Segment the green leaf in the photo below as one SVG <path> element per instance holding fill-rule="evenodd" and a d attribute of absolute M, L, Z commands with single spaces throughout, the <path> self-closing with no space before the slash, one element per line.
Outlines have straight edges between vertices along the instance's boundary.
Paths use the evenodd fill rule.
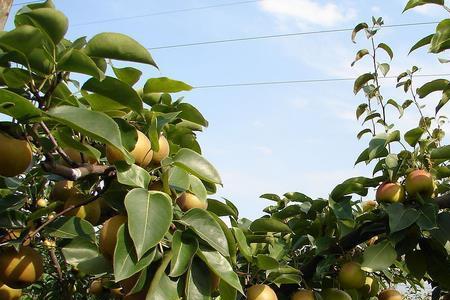
<path fill-rule="evenodd" d="M 395 203 L 388 206 L 386 210 L 389 216 L 389 221 L 390 233 L 394 233 L 409 227 L 417 221 L 420 215 L 418 211 L 412 208 L 405 208 L 403 204 L 399 203 Z"/>
<path fill-rule="evenodd" d="M 125 224 L 123 224 L 119 229 L 117 233 L 117 241 L 114 252 L 114 278 L 116 282 L 124 280 L 130 277 L 147 267 L 153 260 L 155 256 L 156 252 L 156 247 L 146 253 L 142 258 L 138 260 L 134 246 L 131 238 Z"/>
<path fill-rule="evenodd" d="M 369 272 L 383 271 L 388 269 L 395 261 L 397 257 L 397 253 L 395 249 L 392 245 L 390 241 L 385 240 L 375 245 L 371 246 L 365 249 L 363 256 L 362 269 Z"/>
<path fill-rule="evenodd" d="M 404 110 L 402 106 L 398 104 L 395 100 L 391 99 L 389 99 L 386 103 L 386 105 L 391 105 L 395 107 L 399 112 L 399 118 L 401 118 L 403 116 L 404 112 Z"/>
<path fill-rule="evenodd" d="M 107 273 L 111 273 L 113 272 L 112 267 L 110 261 L 106 259 L 103 255 L 99 255 L 99 256 L 89 259 L 81 261 L 77 266 L 77 269 L 82 273 L 90 275 L 98 275 Z"/>
<path fill-rule="evenodd" d="M 386 76 L 390 70 L 390 65 L 386 63 L 383 63 L 378 65 L 378 69 L 380 70 L 384 77 L 386 77 Z"/>
<path fill-rule="evenodd" d="M 168 277 L 164 272 L 161 277 L 157 287 L 154 292 L 148 300 L 180 300 L 181 298 L 178 294 L 178 281 L 174 281 Z"/>
<path fill-rule="evenodd" d="M 118 125 L 109 117 L 103 113 L 92 111 L 87 109 L 70 106 L 60 106 L 50 109 L 47 113 L 52 119 L 70 127 L 79 132 L 100 142 L 113 146 L 121 151 L 124 155 L 124 156 L 128 163 L 133 161 L 129 153 L 123 148 L 121 136 Z"/>
<path fill-rule="evenodd" d="M 46 228 L 47 233 L 51 236 L 54 237 L 73 239 L 86 238 L 95 241 L 95 232 L 93 226 L 89 222 L 76 217 L 72 217 L 68 218 L 66 217 L 62 217 L 49 224 Z"/>
<path fill-rule="evenodd" d="M 426 83 L 419 88 L 417 89 L 417 93 L 421 99 L 427 96 L 431 93 L 444 90 L 448 86 L 450 82 L 448 80 L 444 79 L 437 79 Z"/>
<path fill-rule="evenodd" d="M 446 160 L 450 159 L 450 145 L 446 145 L 438 148 L 432 149 L 431 153 L 430 155 L 431 159 L 440 160 Z"/>
<path fill-rule="evenodd" d="M 436 107 L 435 112 L 436 115 L 445 104 L 447 104 L 450 99 L 450 89 L 447 89 L 443 91 L 442 97 L 440 101 Z"/>
<path fill-rule="evenodd" d="M 42 45 L 43 35 L 40 30 L 32 26 L 27 25 L 23 25 L 1 35 L 0 36 L 0 47 L 1 47 L 7 50 L 14 50 L 24 55 L 28 55 L 36 48 Z"/>
<path fill-rule="evenodd" d="M 185 286 L 185 293 L 186 299 L 199 300 L 207 300 L 211 299 L 211 285 L 212 287 L 211 277 L 210 273 L 204 262 L 196 258 L 193 262 L 189 271 L 187 275 Z"/>
<path fill-rule="evenodd" d="M 236 219 L 238 218 L 237 217 L 236 213 L 233 208 L 232 208 L 225 203 L 219 201 L 214 199 L 207 199 L 208 203 L 207 210 L 217 215 L 218 216 L 232 216 Z"/>
<path fill-rule="evenodd" d="M 130 108 L 135 112 L 140 113 L 143 108 L 143 104 L 142 100 L 134 89 L 127 84 L 115 78 L 107 76 L 104 80 L 100 81 L 98 79 L 94 78 L 89 79 L 82 87 L 82 89 L 88 91 L 99 94 L 112 100 L 120 104 Z"/>
<path fill-rule="evenodd" d="M 405 256 L 405 262 L 408 269 L 410 273 L 414 276 L 419 279 L 423 278 L 427 270 L 426 254 L 425 252 L 424 254 L 422 250 L 414 250 L 416 251 L 411 251 L 406 253 Z"/>
<path fill-rule="evenodd" d="M 355 39 L 358 32 L 364 29 L 367 29 L 368 27 L 369 26 L 365 23 L 358 23 L 360 24 L 356 25 L 352 32 L 351 39 L 353 43 L 356 43 Z"/>
<path fill-rule="evenodd" d="M 427 4 L 433 4 L 444 5 L 444 0 L 409 0 L 405 7 L 403 11 L 404 12 L 415 7 Z"/>
<path fill-rule="evenodd" d="M 437 221 L 438 209 L 436 205 L 430 203 L 426 203 L 418 209 L 420 215 L 417 221 L 417 225 L 421 228 L 420 229 L 424 231 L 433 229 L 437 227 Z"/>
<path fill-rule="evenodd" d="M 237 292 L 235 288 L 234 288 L 224 281 L 220 281 L 219 284 L 220 299 L 223 300 L 236 300 L 237 298 Z"/>
<path fill-rule="evenodd" d="M 119 183 L 130 186 L 135 187 L 142 188 L 146 189 L 150 183 L 151 177 L 149 173 L 144 169 L 140 167 L 135 164 L 129 165 L 125 163 L 119 162 L 115 164 L 117 169 L 117 179 Z"/>
<path fill-rule="evenodd" d="M 0 89 L 0 113 L 8 115 L 22 122 L 24 122 L 33 118 L 41 117 L 41 111 L 37 108 L 28 100 L 17 94 L 12 92 L 5 89 Z"/>
<path fill-rule="evenodd" d="M 192 86 L 180 81 L 175 80 L 165 77 L 159 78 L 152 78 L 148 80 L 145 84 L 144 89 L 144 94 L 151 93 L 174 93 L 184 91 L 188 91 L 192 90 Z"/>
<path fill-rule="evenodd" d="M 247 242 L 245 235 L 241 229 L 237 227 L 231 227 L 232 230 L 236 239 L 236 241 L 240 251 L 240 254 L 243 255 L 246 260 L 250 263 L 252 262 L 252 257 L 251 250 Z"/>
<path fill-rule="evenodd" d="M 362 75 L 361 75 L 355 80 L 354 87 L 354 93 L 355 95 L 361 90 L 364 85 L 368 83 L 368 81 L 372 80 L 374 79 L 374 75 L 371 73 L 366 73 Z"/>
<path fill-rule="evenodd" d="M 361 139 L 362 136 L 367 133 L 372 133 L 371 129 L 366 128 L 366 129 L 361 130 L 357 135 L 357 138 L 360 139 Z"/>
<path fill-rule="evenodd" d="M 446 211 L 444 211 L 438 214 L 437 223 L 438 224 L 437 229 L 433 229 L 431 232 L 432 236 L 437 240 L 443 245 L 447 245 L 450 240 L 450 212 Z"/>
<path fill-rule="evenodd" d="M 146 252 L 158 244 L 167 232 L 172 221 L 172 202 L 170 197 L 166 194 L 161 192 L 151 191 L 141 188 L 137 188 L 130 191 L 125 198 L 125 205 L 128 215 L 128 220 L 129 232 L 135 246 L 138 260 L 140 260 Z"/>
<path fill-rule="evenodd" d="M 425 37 L 420 40 L 415 44 L 413 46 L 410 50 L 408 54 L 409 54 L 414 51 L 418 49 L 431 43 L 432 39 L 434 35 L 435 34 L 431 34 Z"/>
<path fill-rule="evenodd" d="M 206 127 L 208 126 L 208 122 L 207 121 L 203 116 L 195 107 L 190 104 L 186 103 L 179 103 L 181 104 L 177 105 L 177 110 L 180 110 L 180 114 L 179 112 L 178 117 L 201 125 Z"/>
<path fill-rule="evenodd" d="M 89 240 L 85 239 L 79 239 L 75 238 L 68 244 L 61 249 L 64 256 L 66 262 L 75 267 L 80 263 L 87 260 L 95 258 L 99 255 L 98 248 L 95 243 Z"/>
<path fill-rule="evenodd" d="M 417 127 L 406 132 L 404 136 L 405 141 L 411 146 L 413 147 L 418 143 L 422 136 L 425 131 L 423 128 L 419 127 Z"/>
<path fill-rule="evenodd" d="M 83 52 L 79 50 L 75 49 L 70 49 L 66 54 L 61 57 L 57 64 L 58 70 L 60 70 L 90 75 L 102 81 L 105 77 L 104 73 L 100 70 L 92 59 Z"/>
<path fill-rule="evenodd" d="M 118 68 L 112 67 L 114 73 L 117 77 L 120 80 L 124 82 L 130 86 L 132 86 L 139 81 L 140 77 L 141 77 L 142 73 L 141 71 L 135 68 L 131 67 Z"/>
<path fill-rule="evenodd" d="M 242 287 L 240 283 L 239 278 L 226 258 L 222 256 L 219 252 L 211 250 L 203 249 L 200 248 L 197 252 L 197 255 L 207 264 L 211 271 L 215 273 L 222 280 L 238 291 L 243 294 Z"/>
<path fill-rule="evenodd" d="M 41 31 L 46 33 L 49 38 L 53 41 L 54 45 L 57 45 L 64 37 L 68 29 L 68 20 L 66 16 L 61 12 L 55 9 L 51 8 L 38 8 L 26 12 L 20 13 L 16 15 L 15 20 L 16 26 L 25 25 L 31 25 L 39 28 Z"/>
<path fill-rule="evenodd" d="M 146 48 L 130 37 L 123 34 L 106 32 L 95 35 L 91 40 L 89 40 L 84 50 L 86 54 L 92 57 L 96 57 L 113 59 L 127 61 L 149 64 L 157 67 L 150 54 Z"/>
<path fill-rule="evenodd" d="M 155 298 L 155 295 L 158 290 L 160 290 L 160 286 L 162 279 L 166 276 L 165 271 L 171 260 L 172 254 L 171 250 L 170 250 L 165 253 L 165 254 L 162 259 L 160 264 L 153 276 L 150 286 L 147 293 L 146 299 L 156 300 L 160 300 L 157 298 Z"/>
<path fill-rule="evenodd" d="M 260 218 L 252 222 L 250 226 L 250 230 L 254 232 L 276 232 L 287 233 L 291 232 L 291 230 L 288 225 L 276 219 L 272 218 Z"/>
<path fill-rule="evenodd" d="M 354 60 L 351 64 L 351 66 L 354 66 L 356 62 L 363 58 L 365 56 L 369 54 L 369 51 L 366 49 L 362 49 L 357 52 Z"/>
<path fill-rule="evenodd" d="M 448 49 L 450 45 L 450 19 L 444 19 L 437 25 L 435 34 L 433 36 L 430 45 L 430 49 L 428 50 L 432 53 L 439 53 Z"/>
<path fill-rule="evenodd" d="M 394 55 L 392 50 L 388 45 L 384 43 L 380 43 L 377 48 L 383 49 L 388 55 L 392 61 Z"/>
<path fill-rule="evenodd" d="M 181 148 L 173 158 L 173 164 L 181 168 L 203 180 L 213 183 L 221 184 L 221 180 L 220 176 L 214 166 L 199 154 L 191 149 Z"/>
<path fill-rule="evenodd" d="M 279 267 L 279 264 L 277 260 L 270 256 L 262 254 L 258 254 L 256 257 L 256 266 L 261 270 L 267 270 L 274 269 Z"/>
<path fill-rule="evenodd" d="M 181 222 L 187 226 L 199 236 L 203 240 L 223 255 L 227 257 L 230 255 L 228 248 L 227 238 L 221 227 L 211 215 L 208 211 L 198 208 L 192 208 L 181 218 Z"/>
<path fill-rule="evenodd" d="M 31 77 L 29 72 L 23 69 L 17 68 L 8 68 L 2 71 L 3 78 L 7 86 L 11 88 L 21 88 L 31 81 Z"/>
<path fill-rule="evenodd" d="M 202 181 L 195 176 L 191 175 L 189 175 L 190 187 L 190 191 L 198 197 L 202 202 L 206 202 L 207 200 L 207 192 L 205 187 Z"/>
<path fill-rule="evenodd" d="M 183 192 L 189 189 L 190 185 L 190 178 L 188 173 L 182 169 L 178 167 L 175 166 L 171 168 L 170 167 L 168 179 L 169 181 L 169 186 L 174 189 L 178 192 Z"/>
<path fill-rule="evenodd" d="M 197 240 L 183 233 L 178 230 L 173 234 L 172 243 L 172 249 L 173 255 L 171 260 L 170 277 L 179 277 L 187 271 L 191 264 L 193 258 L 199 246 Z"/>

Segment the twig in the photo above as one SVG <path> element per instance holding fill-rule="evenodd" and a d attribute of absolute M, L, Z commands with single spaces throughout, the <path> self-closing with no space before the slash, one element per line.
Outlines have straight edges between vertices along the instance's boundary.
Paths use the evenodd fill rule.
<path fill-rule="evenodd" d="M 54 218 L 48 219 L 43 223 L 35 230 L 34 231 L 30 231 L 24 239 L 22 244 L 26 243 L 27 241 L 31 239 L 35 236 L 44 228 L 48 225 L 53 222 L 59 217 L 75 209 L 93 202 L 102 196 L 102 195 L 109 187 L 112 181 L 112 177 L 108 177 L 108 179 L 104 181 L 104 185 L 103 188 L 94 195 L 84 201 L 80 202 L 81 203 L 71 205 L 64 209 L 60 212 L 55 215 Z"/>
<path fill-rule="evenodd" d="M 48 136 L 50 140 L 54 146 L 55 149 L 58 153 L 63 159 L 63 160 L 71 166 L 74 167 L 78 167 L 78 164 L 73 161 L 64 151 L 58 144 L 56 140 L 46 125 L 42 120 L 40 123 L 40 125 Z"/>
<path fill-rule="evenodd" d="M 60 283 L 61 282 L 63 281 L 63 275 L 61 269 L 61 267 L 56 256 L 55 250 L 56 249 L 53 248 L 49 249 L 50 256 L 54 266 L 57 272 Z"/>

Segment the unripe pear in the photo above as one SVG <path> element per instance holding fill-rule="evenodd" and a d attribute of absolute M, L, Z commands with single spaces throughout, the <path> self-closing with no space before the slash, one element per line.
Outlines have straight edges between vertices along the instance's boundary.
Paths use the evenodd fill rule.
<path fill-rule="evenodd" d="M 14 289 L 0 282 L 0 299 L 5 300 L 19 300 L 22 294 L 22 290 L 20 289 Z"/>
<path fill-rule="evenodd" d="M 207 203 L 206 201 L 202 201 L 195 195 L 188 192 L 184 192 L 177 200 L 177 202 L 180 207 L 182 211 L 187 211 L 193 208 L 199 208 L 206 209 L 207 207 Z"/>
<path fill-rule="evenodd" d="M 377 202 L 387 202 L 394 203 L 403 202 L 404 200 L 405 194 L 403 186 L 399 183 L 387 182 L 383 182 L 378 188 L 376 194 L 376 198 Z"/>
<path fill-rule="evenodd" d="M 378 298 L 378 300 L 402 300 L 403 297 L 402 296 L 397 290 L 391 289 L 386 289 L 379 293 Z"/>
<path fill-rule="evenodd" d="M 131 154 L 135 160 L 135 164 L 140 165 L 138 166 L 144 167 L 148 166 L 151 161 L 153 156 L 153 152 L 151 149 L 151 143 L 147 136 L 138 130 L 137 132 L 138 137 L 134 148 L 131 152 Z M 107 145 L 106 148 L 106 155 L 107 159 L 110 164 L 114 164 L 115 162 L 124 160 L 124 155 L 117 149 L 111 146 Z"/>
<path fill-rule="evenodd" d="M 153 155 L 152 162 L 157 163 L 159 163 L 166 158 L 167 158 L 170 152 L 170 147 L 168 141 L 165 136 L 161 135 L 160 136 L 158 141 L 159 145 L 159 150 L 157 151 L 153 151 Z"/>
<path fill-rule="evenodd" d="M 351 296 L 347 293 L 344 291 L 334 288 L 329 288 L 331 289 L 326 289 L 322 292 L 322 296 L 323 300 L 352 300 Z"/>
<path fill-rule="evenodd" d="M 108 259 L 112 260 L 114 256 L 114 252 L 117 241 L 117 233 L 119 229 L 122 224 L 126 223 L 128 217 L 120 215 L 116 215 L 103 223 L 103 227 L 100 231 L 99 242 L 99 248 L 101 253 Z"/>
<path fill-rule="evenodd" d="M 13 177 L 18 175 L 26 171 L 30 165 L 32 161 L 32 150 L 30 144 L 25 140 L 17 139 L 10 136 L 0 131 L 0 175 L 7 177 Z"/>
<path fill-rule="evenodd" d="M 257 284 L 252 286 L 247 289 L 247 299 L 250 300 L 276 300 L 278 299 L 276 294 L 275 293 L 272 288 L 271 288 L 267 285 L 261 284 Z"/>
<path fill-rule="evenodd" d="M 422 197 L 426 198 L 430 197 L 433 193 L 435 188 L 434 180 L 430 173 L 424 170 L 414 170 L 407 175 L 405 182 L 405 187 L 408 195 L 413 196 L 419 195 Z"/>
<path fill-rule="evenodd" d="M 8 248 L 1 253 L 0 258 L 0 281 L 12 288 L 18 289 L 26 287 L 37 281 L 43 273 L 43 261 L 41 256 L 37 251 L 30 247 L 22 246 L 18 252 L 13 248 Z"/>
<path fill-rule="evenodd" d="M 96 200 L 71 210 L 64 215 L 69 216 L 75 216 L 88 221 L 93 225 L 97 225 L 100 218 L 101 212 L 100 202 Z M 81 203 L 86 200 L 86 196 L 82 194 L 74 194 L 65 202 L 64 209 L 66 209 L 73 205 L 77 205 Z"/>
<path fill-rule="evenodd" d="M 73 148 L 69 147 L 65 148 L 63 150 L 71 160 L 79 164 L 82 164 L 83 162 L 81 155 L 81 152 Z M 83 155 L 84 163 L 88 163 L 93 164 L 97 163 L 97 159 L 93 156 L 91 155 L 87 155 L 83 153 Z"/>
<path fill-rule="evenodd" d="M 353 262 L 346 262 L 341 268 L 339 272 L 338 279 L 340 284 L 342 288 L 347 289 L 359 289 L 364 285 L 366 276 L 359 263 Z"/>
<path fill-rule="evenodd" d="M 296 292 L 291 296 L 291 300 L 315 300 L 314 292 L 311 290 L 302 289 Z"/>

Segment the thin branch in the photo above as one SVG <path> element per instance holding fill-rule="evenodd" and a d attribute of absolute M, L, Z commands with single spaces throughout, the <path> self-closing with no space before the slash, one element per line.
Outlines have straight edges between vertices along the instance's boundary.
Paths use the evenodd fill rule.
<path fill-rule="evenodd" d="M 78 164 L 71 159 L 58 144 L 56 140 L 46 125 L 42 120 L 40 123 L 40 125 L 48 136 L 55 149 L 58 153 L 63 159 L 63 160 L 71 166 L 74 167 L 78 167 Z"/>
<path fill-rule="evenodd" d="M 50 256 L 53 264 L 57 272 L 59 281 L 62 282 L 63 280 L 63 276 L 62 272 L 61 267 L 56 256 L 55 249 L 56 248 L 53 248 L 49 249 Z"/>
<path fill-rule="evenodd" d="M 53 222 L 59 217 L 77 208 L 90 204 L 90 203 L 95 201 L 101 197 L 104 192 L 108 189 L 112 181 L 112 174 L 113 173 L 109 174 L 106 180 L 104 180 L 104 185 L 101 189 L 101 190 L 96 192 L 98 193 L 81 202 L 80 203 L 71 205 L 64 209 L 60 212 L 56 214 L 53 218 L 48 219 L 43 223 L 35 230 L 34 231 L 30 231 L 24 239 L 22 244 L 24 244 L 29 240 L 30 240 L 35 236 L 44 228 Z"/>

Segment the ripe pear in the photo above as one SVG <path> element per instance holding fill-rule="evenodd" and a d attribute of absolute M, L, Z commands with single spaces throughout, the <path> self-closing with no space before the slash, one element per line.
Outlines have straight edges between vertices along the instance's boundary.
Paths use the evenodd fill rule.
<path fill-rule="evenodd" d="M 366 276 L 359 263 L 353 262 L 346 262 L 341 268 L 338 275 L 338 279 L 340 284 L 342 288 L 347 289 L 358 289 L 364 286 Z"/>
<path fill-rule="evenodd" d="M 14 289 L 0 282 L 0 299 L 5 300 L 19 300 L 22 294 L 22 290 L 20 289 Z"/>
<path fill-rule="evenodd" d="M 163 191 L 163 184 L 162 182 L 158 180 L 159 181 L 152 181 L 148 187 L 149 190 L 152 191 Z"/>
<path fill-rule="evenodd" d="M 41 255 L 31 247 L 24 246 L 20 248 L 18 252 L 13 248 L 8 248 L 1 253 L 0 258 L 0 281 L 12 288 L 19 289 L 29 286 L 38 280 L 43 273 L 43 261 Z"/>
<path fill-rule="evenodd" d="M 0 175 L 7 177 L 13 177 L 25 172 L 30 165 L 32 161 L 32 150 L 30 145 L 26 140 L 16 139 L 4 133 L 0 132 Z"/>
<path fill-rule="evenodd" d="M 302 289 L 296 292 L 291 296 L 291 300 L 315 300 L 314 292 L 311 290 Z"/>
<path fill-rule="evenodd" d="M 352 300 L 351 296 L 347 293 L 344 291 L 334 288 L 329 288 L 331 289 L 326 289 L 321 293 L 323 300 Z"/>
<path fill-rule="evenodd" d="M 137 131 L 138 136 L 137 141 L 134 148 L 131 152 L 131 154 L 135 160 L 135 164 L 145 168 L 151 161 L 153 156 L 153 152 L 151 149 L 151 145 L 150 141 L 144 133 Z M 123 154 L 117 149 L 111 146 L 107 145 L 106 148 L 106 156 L 109 163 L 113 164 L 118 161 L 122 161 L 124 158 Z"/>
<path fill-rule="evenodd" d="M 191 209 L 192 208 L 199 208 L 206 209 L 207 207 L 207 203 L 206 201 L 202 201 L 195 195 L 188 192 L 184 192 L 181 196 L 177 198 L 177 202 L 180 207 L 182 211 L 187 211 Z"/>
<path fill-rule="evenodd" d="M 428 172 L 424 170 L 414 170 L 407 175 L 405 182 L 405 188 L 409 196 L 414 196 L 419 195 L 422 197 L 427 198 L 431 196 L 435 190 L 435 186 L 434 181 L 432 175 Z"/>
<path fill-rule="evenodd" d="M 378 298 L 380 300 L 402 300 L 403 297 L 402 296 L 397 290 L 391 289 L 386 289 L 379 293 Z"/>
<path fill-rule="evenodd" d="M 99 248 L 101 253 L 108 259 L 112 260 L 114 256 L 114 252 L 117 241 L 117 233 L 119 229 L 122 224 L 126 223 L 128 217 L 121 215 L 116 215 L 103 223 L 103 227 L 100 231 L 99 242 Z"/>
<path fill-rule="evenodd" d="M 154 151 L 153 154 L 152 162 L 157 163 L 159 163 L 166 158 L 167 158 L 170 152 L 170 148 L 167 138 L 162 135 L 161 134 L 158 141 L 159 145 L 159 149 L 158 151 Z"/>
<path fill-rule="evenodd" d="M 383 182 L 378 188 L 376 194 L 376 198 L 377 202 L 387 202 L 394 203 L 403 202 L 405 197 L 405 194 L 403 186 L 399 183 L 387 182 Z"/>
<path fill-rule="evenodd" d="M 53 201 L 60 201 L 64 202 L 68 199 L 75 193 L 77 192 L 77 189 L 76 189 L 73 181 L 66 180 L 62 180 L 55 183 L 51 192 L 50 196 L 50 200 Z"/>
<path fill-rule="evenodd" d="M 79 164 L 82 164 L 83 162 L 81 155 L 81 153 L 77 150 L 73 148 L 69 147 L 67 147 L 62 150 L 68 155 L 68 156 L 71 160 Z M 97 163 L 97 159 L 94 156 L 90 155 L 83 154 L 84 163 L 88 163 L 93 164 Z"/>
<path fill-rule="evenodd" d="M 42 198 L 41 197 L 38 201 L 37 199 L 36 205 L 41 208 L 44 208 L 48 206 L 48 201 L 46 199 Z"/>
<path fill-rule="evenodd" d="M 273 290 L 273 289 L 268 286 L 269 285 L 260 284 L 256 284 L 247 289 L 247 299 L 250 300 L 278 300 L 277 296 Z"/>
<path fill-rule="evenodd" d="M 96 200 L 86 205 L 81 206 L 71 210 L 64 215 L 69 216 L 75 216 L 88 221 L 93 225 L 97 225 L 100 218 L 101 212 L 100 202 Z M 86 196 L 78 193 L 73 195 L 66 201 L 64 205 L 64 210 L 72 205 L 77 205 L 86 200 Z"/>
<path fill-rule="evenodd" d="M 102 294 L 104 290 L 103 286 L 102 281 L 101 279 L 97 279 L 93 281 L 92 282 L 89 288 L 89 293 L 93 295 L 100 295 Z"/>

